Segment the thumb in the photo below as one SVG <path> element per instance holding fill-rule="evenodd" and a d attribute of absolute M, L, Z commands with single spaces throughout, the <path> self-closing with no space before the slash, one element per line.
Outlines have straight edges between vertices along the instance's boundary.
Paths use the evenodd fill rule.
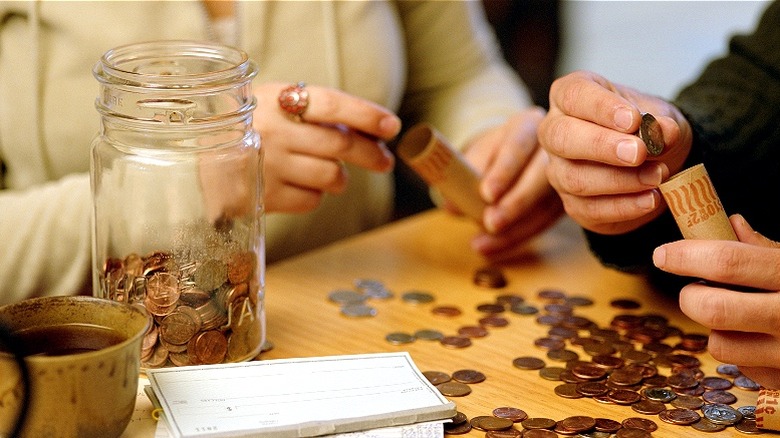
<path fill-rule="evenodd" d="M 780 243 L 772 240 L 764 236 L 752 228 L 741 214 L 735 214 L 729 217 L 730 222 L 739 241 L 741 242 L 763 247 L 776 248 L 780 248 Z"/>

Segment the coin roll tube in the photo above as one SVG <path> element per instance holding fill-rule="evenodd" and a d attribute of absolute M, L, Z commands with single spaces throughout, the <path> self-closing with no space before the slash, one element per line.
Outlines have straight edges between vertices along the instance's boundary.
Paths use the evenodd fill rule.
<path fill-rule="evenodd" d="M 698 164 L 675 175 L 659 186 L 661 192 L 684 237 L 690 239 L 738 240 L 736 236 L 713 185 L 703 164 Z"/>
<path fill-rule="evenodd" d="M 429 186 L 440 193 L 446 200 L 450 202 L 466 215 L 481 223 L 484 209 L 487 205 L 480 195 L 479 188 L 480 178 L 476 170 L 467 163 L 460 152 L 454 149 L 442 135 L 429 124 L 422 123 L 414 126 L 404 135 L 397 147 L 397 152 L 401 159 L 415 171 Z"/>

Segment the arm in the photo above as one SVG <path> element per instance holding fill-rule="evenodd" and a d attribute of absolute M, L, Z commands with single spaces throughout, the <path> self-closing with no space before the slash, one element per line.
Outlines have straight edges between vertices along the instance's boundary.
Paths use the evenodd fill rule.
<path fill-rule="evenodd" d="M 777 176 L 780 172 L 780 135 L 775 128 L 780 106 L 780 58 L 769 50 L 780 42 L 780 4 L 774 3 L 768 8 L 754 35 L 734 37 L 727 56 L 710 64 L 698 80 L 682 91 L 673 106 L 660 100 L 608 82 L 604 79 L 583 78 L 581 74 L 561 79 L 550 95 L 560 103 L 543 125 L 542 143 L 555 155 L 549 174 L 554 185 L 566 194 L 567 209 L 585 228 L 592 249 L 605 264 L 636 272 L 660 273 L 652 267 L 651 255 L 654 248 L 663 243 L 681 238 L 679 232 L 653 187 L 662 180 L 684 168 L 703 161 L 711 176 L 727 212 L 742 212 L 758 230 L 774 238 L 779 228 L 759 198 L 763 190 L 777 186 Z M 615 108 L 622 106 L 637 116 L 639 110 L 661 115 L 667 145 L 679 155 L 673 158 L 666 152 L 657 160 L 647 160 L 641 147 L 634 151 L 638 154 L 630 164 L 617 159 L 618 140 L 633 141 L 629 135 L 635 128 L 621 129 L 614 125 Z M 564 157 L 560 153 L 566 145 L 560 142 L 560 133 L 568 130 L 593 140 L 583 148 L 601 155 L 596 158 L 579 149 L 581 155 Z M 591 114 L 573 116 L 572 106 L 561 99 L 574 91 L 589 102 L 591 107 L 579 110 Z M 594 188 L 592 182 L 621 177 L 619 184 Z M 570 176 L 566 180 L 562 176 L 573 171 L 580 177 L 578 194 Z M 573 165 L 571 158 L 590 159 L 588 168 Z M 596 121 L 592 114 L 600 111 L 602 117 Z M 602 142 L 599 147 L 595 139 L 600 137 Z M 582 82 L 589 82 L 587 92 Z M 611 148 L 603 146 L 605 138 Z"/>
<path fill-rule="evenodd" d="M 513 257 L 523 250 L 522 243 L 553 223 L 562 213 L 560 202 L 548 184 L 543 171 L 546 160 L 536 141 L 536 129 L 545 112 L 533 106 L 524 85 L 504 61 L 478 2 L 398 2 L 405 29 L 410 60 L 407 100 L 401 110 L 401 116 L 408 120 L 426 120 L 438 128 L 456 146 L 463 150 L 466 158 L 481 175 L 480 193 L 488 204 L 483 217 L 484 232 L 475 237 L 471 246 L 486 257 L 497 261 Z"/>
<path fill-rule="evenodd" d="M 0 304 L 12 302 L 33 296 L 48 295 L 77 294 L 88 290 L 90 279 L 91 242 L 90 229 L 91 200 L 88 174 L 80 174 L 25 190 L 0 190 L 0 213 L 3 217 L 0 226 Z"/>

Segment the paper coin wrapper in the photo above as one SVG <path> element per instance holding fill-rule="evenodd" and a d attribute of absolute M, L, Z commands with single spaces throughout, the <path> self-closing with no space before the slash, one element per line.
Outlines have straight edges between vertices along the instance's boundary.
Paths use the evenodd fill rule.
<path fill-rule="evenodd" d="M 438 190 L 441 195 L 465 214 L 481 223 L 484 209 L 486 205 L 479 192 L 480 179 L 477 173 L 465 160 L 460 152 L 454 149 L 442 135 L 430 125 L 422 123 L 414 126 L 408 130 L 397 146 L 397 152 L 401 159 L 415 171 L 431 188 Z"/>
<path fill-rule="evenodd" d="M 756 415 L 756 426 L 760 429 L 764 429 L 780 431 L 780 390 L 775 390 L 764 388 L 760 389 L 756 404 L 755 417 Z"/>
<path fill-rule="evenodd" d="M 738 240 L 705 168 L 702 164 L 698 164 L 675 175 L 659 186 L 661 192 L 685 239 Z"/>
<path fill-rule="evenodd" d="M 736 236 L 704 166 L 699 164 L 677 174 L 659 187 L 685 239 L 701 239 L 738 240 Z M 780 431 L 780 390 L 774 390 L 761 388 L 756 404 L 755 419 L 757 428 L 771 430 Z"/>

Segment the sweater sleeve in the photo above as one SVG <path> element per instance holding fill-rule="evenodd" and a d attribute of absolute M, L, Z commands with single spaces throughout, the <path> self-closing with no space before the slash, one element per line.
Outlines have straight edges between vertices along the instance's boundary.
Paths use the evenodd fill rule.
<path fill-rule="evenodd" d="M 0 227 L 0 305 L 34 296 L 76 294 L 88 290 L 91 254 L 90 222 L 91 200 L 88 174 L 75 174 L 56 181 L 44 184 L 28 190 L 0 190 L 0 212 L 3 216 Z"/>
<path fill-rule="evenodd" d="M 407 91 L 400 113 L 405 120 L 428 121 L 447 137 L 454 146 L 462 148 L 471 138 L 486 129 L 501 124 L 512 114 L 531 105 L 531 100 L 526 88 L 519 78 L 503 59 L 494 34 L 485 17 L 480 2 L 398 2 L 405 34 L 409 65 Z"/>
<path fill-rule="evenodd" d="M 704 163 L 728 215 L 740 212 L 756 230 L 775 240 L 780 239 L 780 224 L 774 216 L 774 202 L 780 194 L 780 128 L 780 51 L 780 3 L 774 1 L 766 10 L 755 31 L 749 35 L 738 35 L 731 38 L 727 55 L 710 63 L 697 80 L 681 90 L 674 102 L 688 119 L 693 131 L 693 147 L 686 166 Z M 667 212 L 655 221 L 632 232 L 617 236 L 608 236 L 586 232 L 591 249 L 604 264 L 626 271 L 645 274 L 664 284 L 678 284 L 682 279 L 676 279 L 654 268 L 651 260 L 653 249 L 663 243 L 680 239 L 681 235 L 671 215 Z"/>

